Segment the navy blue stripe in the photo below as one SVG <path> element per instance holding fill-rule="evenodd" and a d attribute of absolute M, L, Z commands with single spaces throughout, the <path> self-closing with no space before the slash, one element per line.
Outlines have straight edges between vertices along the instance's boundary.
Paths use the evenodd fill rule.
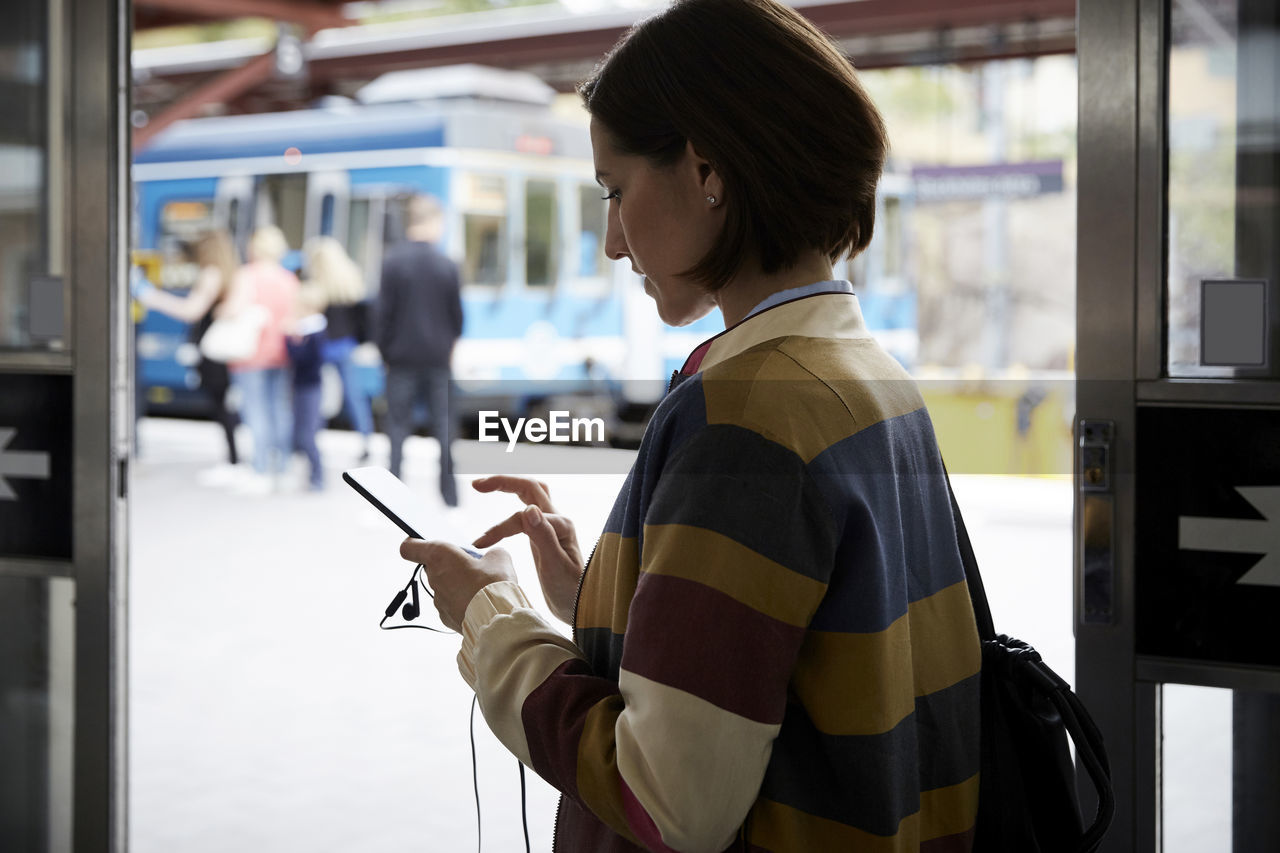
<path fill-rule="evenodd" d="M 828 594 L 810 626 L 816 630 L 879 632 L 905 613 L 907 603 L 924 599 L 964 578 L 946 484 L 927 412 L 922 409 L 877 424 L 837 443 L 809 463 L 810 475 L 829 506 L 844 507 L 844 516 L 836 520 L 841 532 Z"/>
<path fill-rule="evenodd" d="M 773 750 L 760 795 L 806 813 L 886 837 L 897 833 L 901 820 L 919 810 L 920 791 L 954 785 L 971 777 L 979 768 L 978 695 L 979 679 L 977 675 L 916 701 L 916 711 L 888 733 L 865 736 L 833 736 L 820 733 L 800 705 L 791 704 Z"/>
<path fill-rule="evenodd" d="M 635 461 L 605 525 L 605 531 L 640 538 L 649 500 L 662 468 L 654 463 L 654 459 L 667 460 L 685 441 L 707 425 L 705 402 L 701 381 L 701 375 L 693 376 L 663 399 L 653 414 L 647 426 Z"/>
<path fill-rule="evenodd" d="M 617 682 L 624 648 L 624 636 L 613 632 L 610 628 L 597 627 L 593 628 L 577 629 L 576 634 L 578 646 L 582 651 L 594 675 Z"/>
<path fill-rule="evenodd" d="M 822 496 L 807 474 L 802 460 L 794 452 L 748 429 L 732 425 L 708 425 L 683 444 L 668 463 L 645 516 L 645 525 L 682 524 L 715 531 L 796 572 L 825 583 L 833 565 L 836 529 Z"/>

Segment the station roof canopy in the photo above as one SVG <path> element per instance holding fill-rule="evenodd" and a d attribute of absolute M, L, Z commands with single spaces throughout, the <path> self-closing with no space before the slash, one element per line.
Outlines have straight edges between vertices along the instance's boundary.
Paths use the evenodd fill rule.
<path fill-rule="evenodd" d="M 135 149 L 175 120 L 200 115 L 272 111 L 306 107 L 324 95 L 351 95 L 385 72 L 469 62 L 532 72 L 560 91 L 570 91 L 630 26 L 663 6 L 624 5 L 580 12 L 558 2 L 379 24 L 360 24 L 356 15 L 378 4 L 322 0 L 133 0 L 135 30 L 250 17 L 276 20 L 278 36 L 136 50 L 133 55 Z M 1076 0 L 791 0 L 791 4 L 834 38 L 861 68 L 960 62 L 1074 52 Z"/>

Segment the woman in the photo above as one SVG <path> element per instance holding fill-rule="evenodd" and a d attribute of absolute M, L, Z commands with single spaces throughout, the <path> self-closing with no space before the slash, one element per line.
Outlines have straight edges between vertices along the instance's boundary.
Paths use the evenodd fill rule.
<path fill-rule="evenodd" d="M 451 544 L 406 540 L 401 556 L 424 564 L 442 618 L 464 635 L 458 662 L 496 736 L 562 793 L 556 850 L 950 851 L 970 850 L 977 803 L 979 646 L 939 454 L 927 412 L 911 379 L 868 333 L 849 282 L 832 280 L 832 260 L 865 249 L 873 233 L 876 188 L 887 146 L 883 123 L 843 55 L 799 14 L 773 0 L 683 0 L 631 30 L 580 89 L 589 112 L 596 170 L 610 200 L 605 250 L 637 269 L 664 322 L 683 325 L 719 307 L 727 330 L 694 350 L 656 412 L 584 575 L 573 530 L 537 481 L 499 476 L 475 481 L 478 491 L 511 491 L 528 505 L 475 541 L 481 548 L 518 533 L 528 535 L 545 596 L 554 614 L 574 625 L 573 643 L 531 609 L 501 549 L 475 560 Z"/>
<path fill-rule="evenodd" d="M 135 296 L 146 307 L 192 325 L 191 341 L 197 343 L 212 323 L 216 312 L 225 300 L 239 263 L 231 235 L 223 229 L 207 231 L 197 241 L 194 248 L 194 259 L 199 268 L 195 284 L 184 298 L 153 287 L 141 287 Z M 201 391 L 207 395 L 213 407 L 215 418 L 223 429 L 227 445 L 228 466 L 207 470 L 199 475 L 202 482 L 212 485 L 229 480 L 239 460 L 234 432 L 239 419 L 226 405 L 226 395 L 230 382 L 227 365 L 202 356 L 197 366 Z"/>
<path fill-rule="evenodd" d="M 334 237 L 320 236 L 308 241 L 304 251 L 308 278 L 327 302 L 325 313 L 328 337 L 324 353 L 324 360 L 337 366 L 342 380 L 344 409 L 352 427 L 362 438 L 361 463 L 369 458 L 369 438 L 373 431 L 373 420 L 369 398 L 360 387 L 352 355 L 358 344 L 367 337 L 366 330 L 369 308 L 361 271 Z"/>
<path fill-rule="evenodd" d="M 280 264 L 288 249 L 286 239 L 278 227 L 270 225 L 257 228 L 250 239 L 247 264 L 235 274 L 230 294 L 216 316 L 236 316 L 256 305 L 265 307 L 267 319 L 261 331 L 257 348 L 251 358 L 229 364 L 231 379 L 241 394 L 241 412 L 253 438 L 253 476 L 242 483 L 242 490 L 253 495 L 272 492 L 291 455 L 292 424 L 289 369 L 285 341 L 285 331 L 293 312 L 299 286 L 297 277 Z"/>

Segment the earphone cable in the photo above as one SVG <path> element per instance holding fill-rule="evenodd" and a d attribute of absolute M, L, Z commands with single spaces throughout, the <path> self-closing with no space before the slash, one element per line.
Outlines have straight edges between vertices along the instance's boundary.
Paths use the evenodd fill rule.
<path fill-rule="evenodd" d="M 525 767 L 521 761 L 517 758 L 517 763 L 519 771 L 521 791 L 522 823 L 523 828 L 526 853 L 531 853 L 530 843 L 527 819 L 527 805 L 526 794 Z"/>
<path fill-rule="evenodd" d="M 481 823 L 480 800 L 478 786 L 478 775 L 474 728 L 474 714 L 478 697 L 473 694 L 470 717 L 470 731 L 471 753 L 473 776 L 473 788 L 475 797 L 477 826 L 477 853 L 481 853 L 482 846 Z"/>

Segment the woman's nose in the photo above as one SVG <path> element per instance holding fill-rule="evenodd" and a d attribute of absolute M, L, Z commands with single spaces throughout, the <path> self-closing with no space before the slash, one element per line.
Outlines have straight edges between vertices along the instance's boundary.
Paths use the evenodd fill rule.
<path fill-rule="evenodd" d="M 607 221 L 606 234 L 604 248 L 606 256 L 612 260 L 620 260 L 629 256 L 629 248 L 627 244 L 616 208 L 616 203 L 611 203 Z"/>

